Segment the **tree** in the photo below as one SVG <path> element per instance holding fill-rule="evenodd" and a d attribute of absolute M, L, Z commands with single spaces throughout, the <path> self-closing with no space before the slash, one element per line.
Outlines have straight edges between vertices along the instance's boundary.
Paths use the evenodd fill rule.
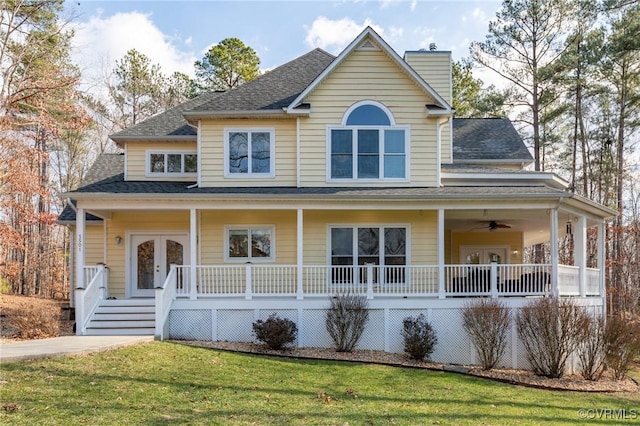
<path fill-rule="evenodd" d="M 461 61 L 452 63 L 452 80 L 453 106 L 456 116 L 461 117 L 473 118 L 502 117 L 506 115 L 505 106 L 505 102 L 508 95 L 508 91 L 499 91 L 492 85 L 484 89 L 482 80 L 474 77 L 471 62 L 464 60 Z"/>
<path fill-rule="evenodd" d="M 114 70 L 115 82 L 108 87 L 111 100 L 116 112 L 114 120 L 121 129 L 138 123 L 161 111 L 165 78 L 158 64 L 152 64 L 149 58 L 135 49 L 130 49 L 124 57 L 117 61 Z"/>
<path fill-rule="evenodd" d="M 253 79 L 259 75 L 259 68 L 260 60 L 255 51 L 251 47 L 247 46 L 240 40 L 236 38 L 226 38 L 216 45 L 212 46 L 205 54 L 201 61 L 196 61 L 194 65 L 198 84 L 202 90 L 228 90 Z"/>
<path fill-rule="evenodd" d="M 514 89 L 514 106 L 522 106 L 527 109 L 528 117 L 522 119 L 531 126 L 536 170 L 541 170 L 541 154 L 542 150 L 541 129 L 541 112 L 544 107 L 544 102 L 549 102 L 548 83 L 549 74 L 543 73 L 543 69 L 553 64 L 563 50 L 562 45 L 564 37 L 571 28 L 570 16 L 575 4 L 571 1 L 559 2 L 555 0 L 504 0 L 495 20 L 489 23 L 489 32 L 484 42 L 474 42 L 471 46 L 472 59 L 479 64 L 494 71 L 510 82 Z"/>
<path fill-rule="evenodd" d="M 50 159 L 53 148 L 69 132 L 81 132 L 89 123 L 88 117 L 77 105 L 78 94 L 77 90 L 78 72 L 71 64 L 69 56 L 71 32 L 65 29 L 65 24 L 61 19 L 62 1 L 4 1 L 0 21 L 0 71 L 2 79 L 2 91 L 0 101 L 0 188 L 0 255 L 3 261 L 0 265 L 0 277 L 7 282 L 15 293 L 51 296 L 59 293 L 65 256 L 58 249 L 62 240 L 62 230 L 54 225 L 57 209 L 51 175 Z"/>

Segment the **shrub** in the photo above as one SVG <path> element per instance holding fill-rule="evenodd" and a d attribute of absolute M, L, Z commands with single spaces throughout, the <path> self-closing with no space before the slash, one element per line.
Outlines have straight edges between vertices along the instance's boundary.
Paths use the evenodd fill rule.
<path fill-rule="evenodd" d="M 559 300 L 553 297 L 546 297 L 537 300 L 522 308 L 516 317 L 517 330 L 527 354 L 528 360 L 535 374 L 551 378 L 560 378 L 564 375 L 567 360 L 571 353 L 575 351 L 578 344 L 582 341 L 589 319 L 585 311 L 568 300 Z"/>
<path fill-rule="evenodd" d="M 403 329 L 402 334 L 404 341 L 404 351 L 413 359 L 418 360 L 429 359 L 438 340 L 435 332 L 432 326 L 426 320 L 422 313 L 416 317 L 408 317 L 403 320 Z"/>
<path fill-rule="evenodd" d="M 285 345 L 292 343 L 296 340 L 297 332 L 297 325 L 291 320 L 278 317 L 276 313 L 272 313 L 266 321 L 258 320 L 253 323 L 253 331 L 257 339 L 267 345 L 270 349 L 277 350 L 283 349 Z"/>
<path fill-rule="evenodd" d="M 61 310 L 58 304 L 49 300 L 32 297 L 17 297 L 13 296 L 11 304 L 4 307 L 5 321 L 6 326 L 14 330 L 14 334 L 17 338 L 26 339 L 37 339 L 59 336 L 60 326 Z"/>
<path fill-rule="evenodd" d="M 495 367 L 506 351 L 508 331 L 511 325 L 511 317 L 509 309 L 503 305 L 500 301 L 493 299 L 481 299 L 476 302 L 467 304 L 463 309 L 463 327 L 470 338 L 475 348 L 480 364 L 484 370 L 489 370 Z"/>
<path fill-rule="evenodd" d="M 330 301 L 330 306 L 327 311 L 325 321 L 327 330 L 338 352 L 351 352 L 357 343 L 364 331 L 369 316 L 368 307 L 368 302 L 365 296 L 352 294 L 342 294 L 333 296 Z"/>
<path fill-rule="evenodd" d="M 605 362 L 607 367 L 612 370 L 613 376 L 616 380 L 622 379 L 628 372 L 634 359 L 640 356 L 640 324 L 632 322 L 618 316 L 607 318 L 604 335 L 605 345 Z"/>
<path fill-rule="evenodd" d="M 605 337 L 605 323 L 603 317 L 589 317 L 582 340 L 578 345 L 577 352 L 580 362 L 580 366 L 579 371 L 583 378 L 587 380 L 599 380 L 604 371 L 605 363 L 606 346 Z"/>

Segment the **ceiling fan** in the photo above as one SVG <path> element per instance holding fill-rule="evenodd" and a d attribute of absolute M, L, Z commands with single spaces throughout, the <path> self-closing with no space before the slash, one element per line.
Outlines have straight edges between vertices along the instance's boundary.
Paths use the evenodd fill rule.
<path fill-rule="evenodd" d="M 487 224 L 485 225 L 474 228 L 474 230 L 481 229 L 487 229 L 491 232 L 495 231 L 499 229 L 509 229 L 512 227 L 509 225 L 504 223 L 500 223 L 496 221 L 492 220 L 490 221 L 480 222 Z"/>

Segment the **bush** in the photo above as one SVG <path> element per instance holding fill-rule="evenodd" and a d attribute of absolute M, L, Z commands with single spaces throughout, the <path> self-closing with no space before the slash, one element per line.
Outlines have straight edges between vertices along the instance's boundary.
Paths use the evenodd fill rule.
<path fill-rule="evenodd" d="M 480 364 L 484 370 L 489 370 L 495 367 L 506 350 L 508 333 L 511 325 L 511 316 L 508 308 L 503 305 L 500 301 L 493 299 L 481 299 L 476 302 L 467 304 L 463 309 L 463 327 L 470 338 L 475 348 Z"/>
<path fill-rule="evenodd" d="M 584 379 L 596 381 L 600 379 L 604 371 L 606 350 L 605 333 L 605 323 L 603 317 L 590 317 L 582 340 L 577 347 L 577 351 L 580 362 L 580 373 Z"/>
<path fill-rule="evenodd" d="M 582 341 L 590 318 L 583 309 L 575 305 L 569 300 L 559 300 L 553 297 L 546 297 L 537 300 L 522 308 L 516 318 L 517 330 L 527 354 L 528 360 L 535 374 L 551 378 L 562 378 L 565 372 L 566 362 L 571 353 L 575 351 L 578 345 Z"/>
<path fill-rule="evenodd" d="M 618 316 L 607 318 L 604 335 L 605 345 L 605 362 L 607 367 L 612 370 L 613 376 L 616 380 L 622 379 L 628 372 L 634 359 L 640 356 L 640 324 L 632 322 Z"/>
<path fill-rule="evenodd" d="M 416 317 L 408 317 L 403 320 L 403 329 L 402 334 L 404 341 L 404 350 L 412 359 L 419 360 L 428 359 L 433 352 L 435 346 L 438 340 L 435 332 L 433 328 L 426 320 L 422 313 Z"/>
<path fill-rule="evenodd" d="M 36 339 L 52 337 L 58 337 L 60 329 L 61 308 L 58 304 L 49 300 L 32 297 L 21 297 L 13 296 L 11 303 L 3 307 L 4 318 L 5 325 L 13 330 L 15 337 L 23 339 Z"/>
<path fill-rule="evenodd" d="M 364 331 L 369 316 L 368 307 L 368 302 L 365 296 L 352 294 L 334 295 L 330 301 L 330 306 L 327 311 L 325 321 L 327 330 L 338 352 L 351 352 L 357 343 Z"/>
<path fill-rule="evenodd" d="M 259 320 L 253 323 L 253 331 L 257 339 L 267 345 L 270 349 L 277 350 L 283 349 L 285 345 L 292 343 L 296 340 L 297 332 L 297 325 L 292 321 L 288 319 L 279 318 L 276 313 L 272 313 L 265 321 Z"/>

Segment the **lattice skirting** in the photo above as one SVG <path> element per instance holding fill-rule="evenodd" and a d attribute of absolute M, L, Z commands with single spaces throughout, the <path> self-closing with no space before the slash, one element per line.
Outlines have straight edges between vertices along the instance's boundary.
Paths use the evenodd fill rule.
<path fill-rule="evenodd" d="M 294 321 L 298 327 L 298 337 L 295 343 L 298 347 L 333 347 L 332 342 L 325 328 L 325 309 L 305 309 L 174 309 L 169 314 L 169 339 L 251 342 L 255 341 L 252 331 L 253 322 L 260 319 L 265 320 L 274 312 L 280 317 Z M 456 308 L 402 309 L 370 309 L 369 319 L 364 333 L 357 346 L 358 349 L 379 350 L 398 353 L 403 353 L 402 323 L 405 318 L 424 314 L 437 333 L 438 341 L 431 358 L 434 362 L 469 365 L 476 364 L 475 351 L 463 328 L 461 310 Z M 498 366 L 506 368 L 529 368 L 525 350 L 518 338 L 514 321 L 513 323 L 506 352 Z M 577 360 L 573 359 L 569 369 L 573 369 Z M 585 308 L 592 309 L 594 314 L 598 312 L 597 308 Z M 517 308 L 511 308 L 514 315 Z"/>

